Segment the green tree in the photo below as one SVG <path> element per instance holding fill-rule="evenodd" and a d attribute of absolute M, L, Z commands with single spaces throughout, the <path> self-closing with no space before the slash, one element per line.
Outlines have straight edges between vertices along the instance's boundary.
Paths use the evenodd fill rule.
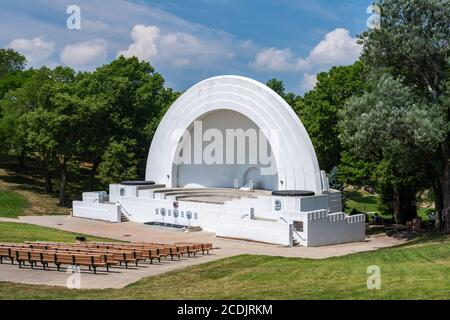
<path fill-rule="evenodd" d="M 20 166 L 23 167 L 26 156 L 30 150 L 27 139 L 28 127 L 25 118 L 28 112 L 35 110 L 39 106 L 40 92 L 42 87 L 49 79 L 49 71 L 46 67 L 41 69 L 31 72 L 28 80 L 19 88 L 9 91 L 0 102 L 0 110 L 2 114 L 0 117 L 0 135 L 2 139 L 4 150 L 13 151 L 17 156 Z"/>
<path fill-rule="evenodd" d="M 450 114 L 449 109 L 442 98 L 445 88 L 444 84 L 449 78 L 450 36 L 449 22 L 450 18 L 450 0 L 380 0 L 375 2 L 381 9 L 381 28 L 367 31 L 361 35 L 360 40 L 364 45 L 362 59 L 367 66 L 373 70 L 386 70 L 392 74 L 403 78 L 405 83 L 413 88 L 417 95 L 430 101 L 430 107 L 434 104 L 440 104 L 448 111 L 442 114 L 442 128 L 450 128 Z M 436 195 L 436 206 L 437 212 L 436 229 L 440 229 L 440 214 L 444 207 L 447 213 L 447 232 L 449 231 L 450 215 L 450 133 L 446 134 L 440 142 L 440 146 L 431 158 L 428 166 L 429 174 L 434 180 L 433 185 Z"/>
<path fill-rule="evenodd" d="M 291 92 L 287 93 L 286 93 L 284 81 L 274 78 L 267 81 L 266 85 L 273 90 L 280 96 L 296 111 L 301 103 L 302 99 L 301 96 L 299 96 Z"/>
<path fill-rule="evenodd" d="M 108 145 L 100 163 L 98 177 L 103 183 L 108 184 L 125 180 L 131 180 L 137 178 L 137 164 L 138 162 L 133 151 L 136 147 L 136 141 L 127 139 L 119 142 L 112 140 Z"/>
<path fill-rule="evenodd" d="M 285 95 L 285 86 L 284 82 L 275 78 L 274 78 L 267 81 L 266 85 L 282 97 Z"/>
<path fill-rule="evenodd" d="M 167 106 L 171 104 L 176 95 L 169 89 L 164 88 L 164 79 L 148 62 L 140 61 L 136 57 L 130 58 L 119 57 L 111 63 L 98 68 L 93 72 L 80 75 L 77 93 L 92 109 L 90 114 L 85 119 L 86 133 L 81 144 L 81 157 L 92 164 L 89 187 L 93 188 L 94 180 L 105 153 L 109 147 L 111 140 L 118 143 L 125 138 L 137 142 L 133 144 L 127 144 L 127 150 L 136 156 L 138 169 L 144 167 L 149 146 L 162 112 Z M 103 172 L 109 172 L 105 169 L 106 163 L 102 167 Z M 99 176 L 105 177 L 103 173 Z"/>
<path fill-rule="evenodd" d="M 403 223 L 415 215 L 415 195 L 424 181 L 423 170 L 428 162 L 425 156 L 432 154 L 439 146 L 441 140 L 447 133 L 443 125 L 444 121 L 443 110 L 439 105 L 432 104 L 419 96 L 410 88 L 388 74 L 383 74 L 369 79 L 370 87 L 366 93 L 359 97 L 355 96 L 350 99 L 341 113 L 340 128 L 340 137 L 343 144 L 354 154 L 361 158 L 379 162 L 376 169 L 377 176 L 382 179 L 384 184 L 393 186 L 394 215 L 398 223 Z"/>
<path fill-rule="evenodd" d="M 340 155 L 342 151 L 342 147 L 338 137 L 339 132 L 338 125 L 338 111 L 342 109 L 346 101 L 354 95 L 360 95 L 364 92 L 365 84 L 364 67 L 361 61 L 349 66 L 333 67 L 327 72 L 318 73 L 316 87 L 304 95 L 303 104 L 298 110 L 300 118 L 305 126 L 312 140 L 321 168 L 327 171 L 329 171 L 340 163 Z"/>
<path fill-rule="evenodd" d="M 9 74 L 15 73 L 24 69 L 26 64 L 26 58 L 21 54 L 11 49 L 0 48 L 0 78 L 2 78 Z"/>

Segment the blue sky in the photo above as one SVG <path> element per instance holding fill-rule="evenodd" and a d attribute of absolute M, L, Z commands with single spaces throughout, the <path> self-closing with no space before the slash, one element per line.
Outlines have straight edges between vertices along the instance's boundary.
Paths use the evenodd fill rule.
<path fill-rule="evenodd" d="M 321 0 L 177 0 L 170 1 L 152 0 L 23 0 L 2 0 L 0 4 L 0 46 L 13 48 L 25 54 L 31 66 L 38 67 L 42 65 L 67 65 L 79 70 L 92 70 L 122 54 L 148 60 L 166 79 L 167 85 L 181 91 L 208 77 L 223 74 L 235 74 L 252 77 L 262 82 L 274 77 L 284 80 L 288 90 L 301 94 L 313 88 L 317 72 L 326 70 L 333 65 L 346 65 L 356 60 L 361 50 L 355 41 L 355 36 L 365 30 L 368 17 L 366 10 L 372 1 L 360 0 L 339 1 Z M 69 30 L 66 26 L 67 15 L 66 10 L 73 3 L 81 8 L 81 30 Z"/>

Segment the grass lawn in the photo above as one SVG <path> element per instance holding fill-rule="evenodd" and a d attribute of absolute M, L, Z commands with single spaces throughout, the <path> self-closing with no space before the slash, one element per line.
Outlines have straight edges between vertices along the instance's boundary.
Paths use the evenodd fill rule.
<path fill-rule="evenodd" d="M 379 212 L 378 209 L 379 199 L 378 195 L 374 195 L 363 191 L 345 191 L 346 203 L 346 212 L 350 212 L 354 208 L 361 212 Z"/>
<path fill-rule="evenodd" d="M 17 216 L 22 214 L 28 205 L 27 199 L 22 195 L 14 191 L 10 191 L 0 190 L 0 217 L 13 218 L 17 218 Z"/>
<path fill-rule="evenodd" d="M 69 207 L 62 207 L 58 206 L 58 200 L 55 194 L 49 195 L 45 194 L 44 190 L 43 179 L 38 168 L 33 168 L 21 169 L 15 164 L 6 161 L 0 156 L 0 217 L 14 218 L 20 215 L 65 215 L 69 214 Z"/>
<path fill-rule="evenodd" d="M 0 222 L 0 242 L 16 242 L 20 243 L 26 241 L 46 241 L 69 242 L 74 242 L 76 236 L 86 236 L 86 241 L 115 241 L 119 242 L 121 241 L 102 238 L 69 232 L 56 229 L 38 226 L 30 224 L 10 222 Z"/>
<path fill-rule="evenodd" d="M 356 191 L 345 191 L 346 202 L 346 206 L 345 211 L 349 214 L 352 210 L 354 208 L 361 212 L 379 213 L 378 207 L 379 201 L 379 196 L 376 194 L 371 194 L 367 192 L 362 190 Z M 419 207 L 417 211 L 418 216 L 422 218 L 422 221 L 428 221 L 429 219 L 427 213 L 428 208 Z M 392 214 L 390 215 L 382 215 L 383 218 L 392 218 Z"/>
<path fill-rule="evenodd" d="M 57 287 L 17 284 L 0 281 L 0 300 L 7 299 L 230 299 L 450 299 L 450 238 L 440 236 L 433 239 L 419 240 L 414 243 L 398 247 L 321 260 L 247 255 L 239 256 L 201 264 L 155 277 L 149 277 L 121 289 L 89 290 L 73 290 Z M 73 235 L 68 235 L 60 231 L 43 230 L 39 227 L 26 226 L 28 235 L 20 232 L 25 226 L 17 226 L 14 231 L 14 225 L 3 225 L 0 234 L 8 231 L 8 239 L 14 234 L 14 242 L 28 238 L 35 239 L 68 240 L 73 239 Z M 381 270 L 381 290 L 367 290 L 367 268 L 372 265 L 378 265 Z"/>

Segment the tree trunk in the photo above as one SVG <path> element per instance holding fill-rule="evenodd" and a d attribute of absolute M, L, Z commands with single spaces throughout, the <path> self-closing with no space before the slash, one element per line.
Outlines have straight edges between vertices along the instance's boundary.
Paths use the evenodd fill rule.
<path fill-rule="evenodd" d="M 95 160 L 94 159 L 92 168 L 89 174 L 89 190 L 92 191 L 94 190 L 95 177 L 97 172 L 98 167 L 101 161 Z"/>
<path fill-rule="evenodd" d="M 46 194 L 50 194 L 53 193 L 53 188 L 52 184 L 51 171 L 48 165 L 49 164 L 45 164 L 45 190 Z"/>
<path fill-rule="evenodd" d="M 395 222 L 398 224 L 406 224 L 407 221 L 410 221 L 417 217 L 416 193 L 414 188 L 407 186 L 395 186 L 394 189 L 393 206 Z"/>
<path fill-rule="evenodd" d="M 443 197 L 442 188 L 440 179 L 439 178 L 437 182 L 433 182 L 433 190 L 435 197 L 435 214 L 436 212 L 435 219 L 435 224 L 434 229 L 437 233 L 438 232 L 442 230 L 442 212 L 444 208 Z"/>
<path fill-rule="evenodd" d="M 60 175 L 61 173 L 60 180 L 60 185 L 59 200 L 59 204 L 60 206 L 64 206 L 66 201 L 66 196 L 67 176 L 67 167 L 66 160 L 63 159 L 62 162 L 63 161 L 60 168 Z"/>
<path fill-rule="evenodd" d="M 393 190 L 394 195 L 393 196 L 393 212 L 395 221 L 397 224 L 401 224 L 403 223 L 401 211 L 401 198 L 400 191 L 398 186 L 395 186 Z"/>
<path fill-rule="evenodd" d="M 17 151 L 16 153 L 19 165 L 20 168 L 23 169 L 25 168 L 25 160 L 26 154 L 25 150 L 20 150 L 22 151 Z"/>
<path fill-rule="evenodd" d="M 445 218 L 444 233 L 446 234 L 450 233 L 450 147 L 448 141 L 444 141 L 442 148 L 444 162 L 443 171 L 441 178 L 442 195 L 444 208 Z"/>

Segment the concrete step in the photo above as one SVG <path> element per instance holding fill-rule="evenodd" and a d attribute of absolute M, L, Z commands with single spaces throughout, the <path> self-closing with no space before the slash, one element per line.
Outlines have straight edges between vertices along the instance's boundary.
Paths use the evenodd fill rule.
<path fill-rule="evenodd" d="M 129 220 L 124 213 L 121 213 L 121 222 L 128 222 Z"/>

